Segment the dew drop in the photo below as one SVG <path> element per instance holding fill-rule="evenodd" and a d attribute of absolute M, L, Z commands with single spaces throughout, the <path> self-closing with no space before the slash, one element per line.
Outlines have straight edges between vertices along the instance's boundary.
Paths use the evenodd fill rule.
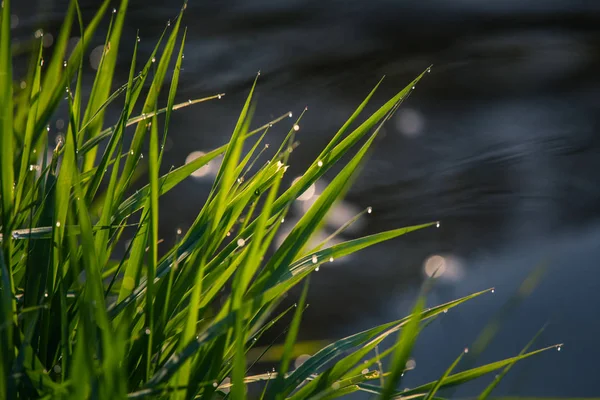
<path fill-rule="evenodd" d="M 146 328 L 145 330 L 145 334 L 148 335 L 150 335 L 151 331 L 150 328 Z"/>
<path fill-rule="evenodd" d="M 227 232 L 226 235 L 227 237 L 231 236 L 231 232 Z"/>
<path fill-rule="evenodd" d="M 140 159 L 143 159 L 144 157 L 142 153 L 140 155 Z"/>
<path fill-rule="evenodd" d="M 60 221 L 57 221 L 56 223 L 56 227 L 60 227 L 61 225 Z"/>
<path fill-rule="evenodd" d="M 320 159 L 317 163 L 318 167 L 322 167 L 323 165 L 323 163 Z"/>
<path fill-rule="evenodd" d="M 41 59 L 40 62 L 40 66 L 43 66 L 44 64 L 44 59 Z"/>
<path fill-rule="evenodd" d="M 443 312 L 445 315 L 448 311 L 448 309 L 445 309 Z"/>
<path fill-rule="evenodd" d="M 243 247 L 245 244 L 245 240 L 242 238 L 241 238 L 237 240 L 237 244 L 239 247 Z"/>
<path fill-rule="evenodd" d="M 139 36 L 138 35 L 137 39 L 138 44 L 141 40 Z"/>
<path fill-rule="evenodd" d="M 464 348 L 464 352 L 466 355 L 469 351 L 469 348 L 467 347 Z"/>
<path fill-rule="evenodd" d="M 293 114 L 292 115 L 292 111 L 291 113 L 290 111 L 288 115 L 290 119 L 291 118 Z"/>
<path fill-rule="evenodd" d="M 178 228 L 176 232 L 178 234 L 176 235 L 181 235 L 182 233 L 182 229 L 180 228 Z"/>
<path fill-rule="evenodd" d="M 282 218 L 281 221 L 281 223 L 284 223 L 285 219 L 286 218 Z"/>
<path fill-rule="evenodd" d="M 294 124 L 293 126 L 293 130 L 295 131 L 299 131 L 300 127 L 298 124 Z"/>
<path fill-rule="evenodd" d="M 156 62 L 156 58 L 154 57 L 152 57 L 152 61 L 151 59 L 152 63 L 154 63 Z"/>
<path fill-rule="evenodd" d="M 169 19 L 167 22 L 167 27 L 170 27 L 171 23 L 171 22 Z"/>
<path fill-rule="evenodd" d="M 340 383 L 338 382 L 334 382 L 331 387 L 332 387 L 333 390 L 338 390 L 340 387 Z"/>
<path fill-rule="evenodd" d="M 367 213 L 370 214 L 372 213 L 372 207 L 369 206 L 367 209 Z"/>
<path fill-rule="evenodd" d="M 192 104 L 192 100 L 190 98 L 188 101 L 188 104 Z"/>
<path fill-rule="evenodd" d="M 318 265 L 315 269 L 316 272 L 319 272 L 320 267 Z"/>
<path fill-rule="evenodd" d="M 362 374 L 364 375 L 369 373 L 369 370 L 370 369 L 366 368 L 362 370 L 361 373 Z"/>
<path fill-rule="evenodd" d="M 66 60 L 63 62 L 63 67 L 65 67 L 66 68 L 68 64 Z"/>
<path fill-rule="evenodd" d="M 312 263 L 315 264 L 318 262 L 318 258 L 317 255 L 313 255 L 312 258 Z"/>
<path fill-rule="evenodd" d="M 436 228 L 439 228 L 440 227 L 440 223 L 438 220 L 436 223 Z"/>
<path fill-rule="evenodd" d="M 56 374 L 61 373 L 62 369 L 60 365 L 55 365 L 53 369 Z"/>
<path fill-rule="evenodd" d="M 561 346 L 558 346 L 557 349 L 557 351 L 561 351 Z"/>
<path fill-rule="evenodd" d="M 217 382 L 213 382 L 212 386 L 216 388 L 218 386 Z"/>
<path fill-rule="evenodd" d="M 430 73 L 431 71 L 430 67 L 428 70 L 427 68 L 427 73 Z"/>
<path fill-rule="evenodd" d="M 334 260 L 333 256 L 332 258 L 331 256 L 329 259 L 329 262 L 333 262 Z"/>
<path fill-rule="evenodd" d="M 492 294 L 495 293 L 495 289 L 493 289 L 495 288 L 491 289 L 491 292 Z"/>
<path fill-rule="evenodd" d="M 412 86 L 413 91 L 415 88 L 415 86 Z"/>
<path fill-rule="evenodd" d="M 117 13 L 117 9 L 115 8 L 113 8 L 112 13 L 115 14 Z"/>
<path fill-rule="evenodd" d="M 130 150 L 130 154 L 133 155 L 134 153 L 134 151 L 132 150 Z"/>

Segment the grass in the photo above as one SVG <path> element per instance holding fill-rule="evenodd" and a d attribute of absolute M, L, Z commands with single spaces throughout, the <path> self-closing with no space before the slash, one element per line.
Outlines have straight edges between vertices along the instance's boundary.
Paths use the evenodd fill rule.
<path fill-rule="evenodd" d="M 521 353 L 505 360 L 456 372 L 462 354 L 438 380 L 401 392 L 405 365 L 420 331 L 436 316 L 490 291 L 484 291 L 426 310 L 423 294 L 408 317 L 329 343 L 296 369 L 292 367 L 310 276 L 320 265 L 362 249 L 431 226 L 433 222 L 384 232 L 332 245 L 328 241 L 313 248 L 310 241 L 333 205 L 345 194 L 367 156 L 380 129 L 426 72 L 419 76 L 363 121 L 359 117 L 377 88 L 370 93 L 295 184 L 285 190 L 280 186 L 289 162 L 290 149 L 298 144 L 292 127 L 273 156 L 265 159 L 262 139 L 271 126 L 289 119 L 285 115 L 253 130 L 251 122 L 254 85 L 250 91 L 228 143 L 187 164 L 160 175 L 163 150 L 173 110 L 220 98 L 222 94 L 177 104 L 176 95 L 186 36 L 182 23 L 185 5 L 177 18 L 168 25 L 148 60 L 138 61 L 137 43 L 119 43 L 128 1 L 123 0 L 111 14 L 108 0 L 103 1 L 92 21 L 84 29 L 77 1 L 71 1 L 51 57 L 45 61 L 40 38 L 24 90 L 14 85 L 11 68 L 10 0 L 3 1 L 0 31 L 1 210 L 2 232 L 0 263 L 0 399 L 90 399 L 160 398 L 181 399 L 246 398 L 249 385 L 264 399 L 330 399 L 357 392 L 388 398 L 437 398 L 437 392 L 503 369 L 502 377 L 515 362 L 556 346 Z M 177 235 L 176 245 L 159 257 L 159 198 L 218 155 L 224 157 L 208 197 L 188 231 Z M 353 155 L 277 249 L 272 242 L 293 201 L 345 155 Z M 288 321 L 276 373 L 251 375 L 249 355 L 265 333 L 284 322 Z M 109 17 L 110 21 L 105 50 L 88 97 L 83 95 L 82 74 L 83 57 L 98 25 Z M 119 45 L 134 47 L 128 80 L 111 93 Z M 67 134 L 53 149 L 45 129 L 60 105 L 68 108 Z M 281 312 L 281 297 L 297 285 L 304 287 L 298 304 Z M 135 236 L 121 258 L 115 250 L 127 227 L 135 229 Z M 65 61 L 66 45 L 72 31 L 83 38 Z M 117 121 L 108 122 L 104 113 L 109 106 L 121 110 Z M 147 173 L 148 182 L 139 191 L 132 190 L 142 171 Z M 496 378 L 479 398 L 485 398 L 498 383 Z M 160 93 L 168 88 L 167 103 L 159 105 Z M 142 164 L 142 146 L 149 148 Z"/>

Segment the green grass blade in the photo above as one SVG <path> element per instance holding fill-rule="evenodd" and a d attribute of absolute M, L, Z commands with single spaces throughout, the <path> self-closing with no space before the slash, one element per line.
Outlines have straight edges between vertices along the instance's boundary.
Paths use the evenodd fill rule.
<path fill-rule="evenodd" d="M 292 355 L 292 351 L 297 339 L 300 323 L 308 291 L 308 284 L 309 280 L 306 280 L 298 303 L 295 312 L 284 346 L 284 350 L 278 370 L 278 375 L 274 383 L 271 388 L 271 392 L 269 398 L 274 398 L 278 399 L 283 398 L 286 394 L 282 391 L 284 384 L 284 378 L 288 371 Z"/>
<path fill-rule="evenodd" d="M 478 400 L 484 400 L 488 398 L 491 393 L 496 387 L 504 377 L 516 363 L 517 361 L 516 359 L 515 361 L 507 365 L 494 379 L 484 390 L 478 397 Z M 543 332 L 545 328 L 544 325 L 538 332 L 531 340 L 521 351 L 519 354 L 519 356 L 526 354 L 529 349 L 535 342 Z"/>
<path fill-rule="evenodd" d="M 442 384 L 440 388 L 443 388 L 460 385 L 507 366 L 511 364 L 549 350 L 558 348 L 562 344 L 557 344 L 533 351 L 517 356 L 488 364 L 448 376 Z M 403 396 L 426 392 L 435 386 L 436 382 L 432 382 L 427 384 L 426 384 L 401 392 Z"/>
<path fill-rule="evenodd" d="M 386 382 L 381 398 L 385 400 L 391 398 L 404 370 L 406 363 L 411 353 L 418 334 L 422 311 L 425 303 L 425 299 L 422 294 L 418 299 L 412 313 L 410 319 L 400 333 L 396 347 L 391 360 L 391 373 Z"/>
<path fill-rule="evenodd" d="M 424 398 L 424 400 L 432 400 L 437 392 L 441 387 L 445 379 L 450 375 L 452 371 L 456 369 L 456 367 L 463 357 L 465 353 L 467 353 L 469 349 L 465 349 L 455 360 L 445 371 L 441 377 L 437 380 L 435 384 L 427 394 Z"/>
<path fill-rule="evenodd" d="M 109 97 L 116 64 L 122 30 L 128 5 L 128 0 L 121 0 L 120 4 L 116 10 L 116 16 L 105 45 L 101 59 L 92 89 L 92 94 L 87 105 L 82 124 L 86 124 L 93 115 L 94 119 L 87 128 L 87 137 L 94 137 L 100 132 L 103 122 L 103 105 Z M 96 152 L 92 149 L 89 153 L 85 154 L 84 160 L 83 169 L 86 170 L 92 167 L 96 157 Z M 80 146 L 83 142 L 84 136 L 81 135 L 79 141 Z"/>

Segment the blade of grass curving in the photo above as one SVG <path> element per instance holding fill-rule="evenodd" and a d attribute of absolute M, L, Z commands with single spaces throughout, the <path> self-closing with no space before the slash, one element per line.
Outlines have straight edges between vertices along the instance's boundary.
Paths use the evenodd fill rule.
<path fill-rule="evenodd" d="M 376 338 L 387 330 L 394 328 L 398 329 L 410 321 L 411 316 L 396 321 L 390 322 L 379 326 L 347 337 L 339 340 L 325 347 L 316 353 L 286 378 L 286 386 L 288 390 L 296 388 L 300 383 L 309 378 L 312 373 L 318 370 L 343 353 L 348 350 L 364 344 Z M 491 290 L 485 290 L 456 300 L 451 302 L 434 307 L 421 313 L 420 318 L 422 320 L 431 318 L 472 299 L 489 292 Z"/>
<path fill-rule="evenodd" d="M 484 390 L 477 398 L 479 400 L 484 400 L 488 398 L 491 393 L 496 387 L 504 377 L 516 363 L 517 361 L 516 359 L 515 361 L 507 365 L 500 374 L 496 375 L 494 379 Z M 543 326 L 531 340 L 527 344 L 521 351 L 518 355 L 519 356 L 526 354 L 529 349 L 535 342 L 543 332 L 546 326 Z"/>
<path fill-rule="evenodd" d="M 445 379 L 440 388 L 444 388 L 459 385 L 475 379 L 492 372 L 505 367 L 511 364 L 543 352 L 560 347 L 562 344 L 557 344 L 533 351 L 517 356 L 488 364 L 451 375 Z M 426 392 L 435 386 L 436 382 L 432 382 L 401 392 L 403 396 Z"/>

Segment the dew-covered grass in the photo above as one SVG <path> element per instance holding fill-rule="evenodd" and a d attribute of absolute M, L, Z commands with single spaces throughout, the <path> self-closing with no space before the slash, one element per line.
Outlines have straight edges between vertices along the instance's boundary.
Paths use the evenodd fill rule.
<path fill-rule="evenodd" d="M 164 146 L 172 113 L 183 107 L 203 107 L 199 103 L 221 99 L 223 92 L 197 100 L 176 101 L 186 35 L 182 20 L 185 9 L 169 23 L 148 60 L 138 60 L 138 40 L 128 43 L 120 41 L 128 3 L 124 0 L 113 11 L 108 0 L 102 1 L 93 19 L 84 28 L 76 0 L 71 1 L 49 59 L 43 59 L 43 34 L 37 35 L 33 60 L 25 86 L 13 83 L 10 28 L 11 0 L 3 0 L 0 33 L 1 214 L 0 291 L 0 399 L 86 399 L 165 398 L 180 399 L 247 398 L 248 391 L 266 399 L 330 399 L 358 392 L 382 398 L 439 398 L 437 392 L 501 370 L 501 377 L 516 362 L 550 348 L 530 350 L 494 363 L 465 369 L 461 368 L 462 348 L 457 359 L 439 379 L 405 391 L 401 381 L 414 343 L 428 322 L 450 309 L 490 292 L 491 288 L 433 308 L 425 308 L 426 285 L 410 316 L 322 345 L 297 368 L 294 362 L 310 277 L 322 265 L 387 240 L 393 240 L 414 230 L 435 228 L 436 220 L 342 242 L 334 241 L 348 224 L 314 248 L 310 242 L 334 204 L 342 199 L 367 156 L 382 125 L 422 79 L 426 71 L 370 115 L 361 115 L 379 83 L 298 179 L 286 190 L 281 184 L 300 131 L 300 117 L 292 120 L 290 114 L 256 126 L 252 120 L 254 82 L 228 143 L 161 174 Z M 187 232 L 175 231 L 176 244 L 159 256 L 159 198 L 214 159 L 223 156 L 209 195 Z M 272 245 L 291 204 L 343 157 L 348 160 L 278 247 Z M 89 93 L 82 84 L 83 61 L 99 24 L 111 24 Z M 281 338 L 275 371 L 255 375 L 253 368 L 270 349 L 260 337 L 283 324 L 286 334 Z M 127 82 L 114 82 L 115 68 L 120 45 L 134 48 Z M 55 144 L 50 142 L 47 129 L 61 105 L 68 110 L 64 136 Z M 271 157 L 262 152 L 265 132 L 278 128 L 289 132 Z M 284 295 L 297 285 L 303 289 L 297 303 L 287 308 L 281 306 Z M 125 228 L 136 231 L 124 255 L 115 250 L 125 242 Z M 82 38 L 66 60 L 67 41 L 72 34 Z M 116 122 L 104 117 L 108 107 L 121 110 Z M 489 388 L 479 397 L 484 399 L 499 382 L 491 378 Z M 369 206 L 356 218 L 365 218 L 373 211 Z"/>

